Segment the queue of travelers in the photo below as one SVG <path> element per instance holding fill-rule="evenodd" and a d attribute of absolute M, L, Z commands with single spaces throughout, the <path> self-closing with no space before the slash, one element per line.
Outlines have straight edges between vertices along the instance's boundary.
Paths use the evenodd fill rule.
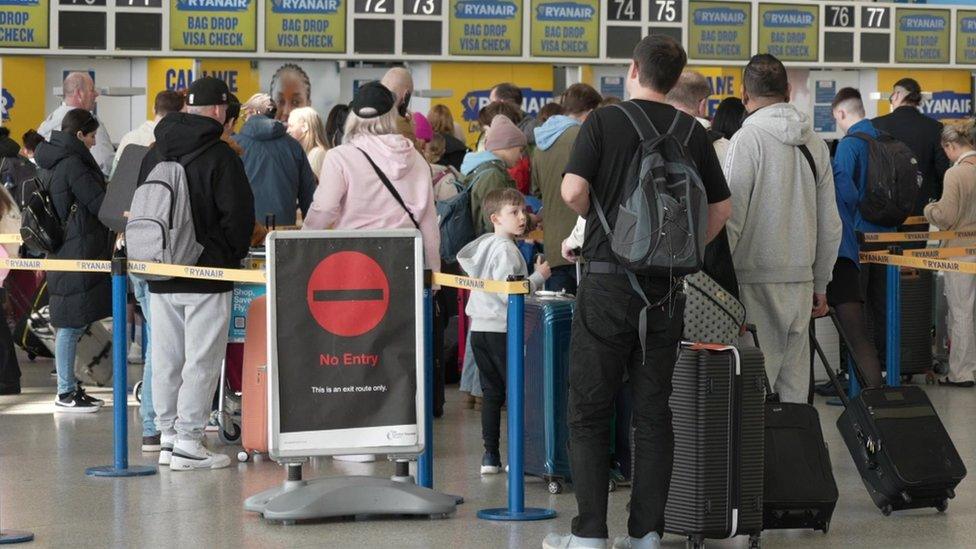
<path fill-rule="evenodd" d="M 633 482 L 628 532 L 614 541 L 614 547 L 658 547 L 664 528 L 664 505 L 672 468 L 671 380 L 682 330 L 680 279 L 664 276 L 638 276 L 636 287 L 610 248 L 609 236 L 628 176 L 641 137 L 630 119 L 639 115 L 660 133 L 687 127 L 684 146 L 700 177 L 708 205 L 705 271 L 744 303 L 747 323 L 755 325 L 772 388 L 784 402 L 807 402 L 810 396 L 808 327 L 833 308 L 870 387 L 883 385 L 883 328 L 868 336 L 867 317 L 883 327 L 884 269 L 859 262 L 859 233 L 897 230 L 866 221 L 859 206 L 865 195 L 870 150 L 866 140 L 885 132 L 912 148 L 924 184 L 915 211 L 941 230 L 972 230 L 976 225 L 976 132 L 971 124 L 945 127 L 920 113 L 921 87 L 911 78 L 897 82 L 891 95 L 892 113 L 869 121 L 859 91 L 845 87 L 833 99 L 832 114 L 843 134 L 833 158 L 806 114 L 792 104 L 788 72 L 774 55 L 755 55 L 744 68 L 741 98 L 724 98 L 709 119 L 710 86 L 702 75 L 686 68 L 687 56 L 678 41 L 654 34 L 637 44 L 625 80 L 628 101 L 603 96 L 585 82 L 570 86 L 537 114 L 524 113 L 522 90 L 512 82 L 496 85 L 478 116 L 481 133 L 470 151 L 447 105 L 435 105 L 426 115 L 409 110 L 415 82 L 407 68 L 392 68 L 380 81 L 360 84 L 350 104 L 334 106 L 324 120 L 310 104 L 308 74 L 289 64 L 276 73 L 269 90 L 241 104 L 222 81 L 207 76 L 192 83 L 186 95 L 162 91 L 154 100 L 154 118 L 124 136 L 117 152 L 93 110 L 98 93 L 87 73 L 70 73 L 64 81 L 64 102 L 13 156 L 29 158 L 48 174 L 56 214 L 66 221 L 65 244 L 51 258 L 107 259 L 122 245 L 98 219 L 108 176 L 128 144 L 150 147 L 137 179 L 141 186 L 158 162 L 175 158 L 185 165 L 194 228 L 203 250 L 197 265 L 235 269 L 247 254 L 255 228 L 271 215 L 279 225 L 301 225 L 305 230 L 414 228 L 421 232 L 426 269 L 500 280 L 523 275 L 532 287 L 577 295 L 569 365 L 569 451 L 578 511 L 568 534 L 547 536 L 545 548 L 607 547 L 607 486 L 611 477 Z M 177 471 L 228 467 L 231 459 L 206 447 L 204 435 L 226 347 L 232 283 L 185 279 L 150 281 L 131 278 L 149 333 L 141 410 L 144 452 L 159 452 L 159 463 Z M 464 311 L 453 311 L 444 291 L 435 307 L 435 417 L 443 413 L 445 358 L 441 343 L 447 320 L 457 313 L 472 317 L 460 386 L 471 407 L 480 407 L 484 450 L 479 472 L 486 475 L 502 473 L 500 413 L 506 396 L 506 306 L 499 296 L 473 292 Z M 86 392 L 74 375 L 75 347 L 87 326 L 110 315 L 109 278 L 97 273 L 49 273 L 51 324 L 56 327 L 57 411 L 94 412 L 104 403 Z M 973 387 L 976 285 L 970 275 L 946 273 L 953 351 L 944 385 Z M 469 195 L 472 238 L 454 258 L 443 258 L 437 206 L 465 192 Z M 0 395 L 19 391 L 19 373 L 11 339 L 0 327 Z M 542 225 L 542 259 L 534 261 L 517 247 L 538 220 Z M 0 212 L 4 221 L 19 205 L 2 194 Z M 616 465 L 608 467 L 607 442 L 614 440 Z M 541 211 L 529 212 L 532 200 L 541 201 Z M 611 431 L 612 417 L 627 417 Z M 945 243 L 968 247 L 970 239 Z"/>

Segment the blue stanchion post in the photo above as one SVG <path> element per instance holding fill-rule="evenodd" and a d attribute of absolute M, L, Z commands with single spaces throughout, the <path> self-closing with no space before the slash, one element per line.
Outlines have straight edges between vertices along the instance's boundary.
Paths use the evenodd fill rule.
<path fill-rule="evenodd" d="M 508 422 L 507 430 L 508 440 L 508 508 L 491 508 L 478 511 L 477 515 L 480 519 L 507 521 L 526 521 L 550 519 L 556 516 L 556 510 L 544 508 L 526 508 L 524 504 L 524 303 L 525 294 L 510 294 L 508 298 L 507 325 L 507 388 Z"/>
<path fill-rule="evenodd" d="M 125 257 L 113 257 L 112 262 L 112 297 L 113 339 L 112 347 L 113 357 L 114 465 L 93 467 L 86 469 L 86 475 L 101 477 L 118 477 L 145 476 L 155 474 L 157 470 L 155 466 L 137 466 L 129 467 L 127 439 L 128 435 L 127 422 L 128 407 L 127 402 L 128 393 L 127 382 L 127 324 L 126 319 L 127 289 L 127 265 Z"/>
<path fill-rule="evenodd" d="M 852 399 L 858 396 L 861 390 L 854 368 L 853 354 L 849 351 L 847 352 L 848 358 L 849 371 L 848 374 L 849 384 L 848 397 Z"/>
<path fill-rule="evenodd" d="M 424 449 L 418 459 L 417 473 L 419 486 L 433 489 L 433 380 L 434 376 L 433 357 L 433 314 L 432 291 L 428 282 L 424 289 L 424 363 L 425 367 L 424 402 L 425 433 L 424 438 Z"/>
<path fill-rule="evenodd" d="M 900 340 L 901 328 L 901 294 L 900 290 L 901 280 L 900 266 L 889 264 L 886 268 L 886 348 L 885 352 L 887 376 L 887 384 L 892 387 L 900 386 L 901 377 L 900 358 L 901 344 Z M 901 247 L 892 246 L 888 251 L 893 254 L 901 254 Z"/>

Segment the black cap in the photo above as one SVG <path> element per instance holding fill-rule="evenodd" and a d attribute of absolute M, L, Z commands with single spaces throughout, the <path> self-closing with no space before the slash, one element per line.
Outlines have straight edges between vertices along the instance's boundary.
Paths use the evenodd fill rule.
<path fill-rule="evenodd" d="M 393 93 L 378 81 L 372 81 L 359 87 L 352 101 L 349 106 L 351 111 L 358 117 L 367 119 L 377 117 L 385 114 L 391 111 L 395 105 L 395 97 Z"/>
<path fill-rule="evenodd" d="M 222 80 L 212 77 L 204 77 L 193 81 L 188 90 L 187 101 L 187 106 L 199 106 L 222 105 L 228 104 L 230 93 L 227 84 Z"/>

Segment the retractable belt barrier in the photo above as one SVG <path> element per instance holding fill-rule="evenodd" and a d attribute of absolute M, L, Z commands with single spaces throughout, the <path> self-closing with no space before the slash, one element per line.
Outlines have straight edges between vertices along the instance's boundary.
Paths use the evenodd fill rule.
<path fill-rule="evenodd" d="M 976 238 L 976 231 L 935 231 L 927 232 L 924 231 L 920 232 L 895 232 L 873 233 L 864 233 L 862 236 L 864 242 L 873 243 L 889 243 L 947 240 L 959 238 Z"/>
<path fill-rule="evenodd" d="M 543 508 L 526 508 L 524 498 L 524 300 L 529 291 L 528 280 L 492 281 L 440 273 L 432 273 L 431 282 L 440 286 L 508 295 L 507 322 L 507 386 L 508 482 L 508 507 L 478 510 L 477 517 L 487 520 L 512 521 L 527 521 L 548 519 L 556 517 L 555 510 Z"/>

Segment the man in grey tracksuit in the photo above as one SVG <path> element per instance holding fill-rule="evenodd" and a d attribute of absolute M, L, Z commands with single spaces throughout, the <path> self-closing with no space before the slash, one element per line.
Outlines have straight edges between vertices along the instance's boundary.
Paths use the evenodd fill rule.
<path fill-rule="evenodd" d="M 771 55 L 762 54 L 753 57 L 743 72 L 743 99 L 749 115 L 732 139 L 724 170 L 732 196 L 733 213 L 727 228 L 742 300 L 747 310 L 747 321 L 756 325 L 770 380 L 783 402 L 807 402 L 809 390 L 809 348 L 808 329 L 811 318 L 827 313 L 826 290 L 838 252 L 842 228 L 837 209 L 829 152 L 824 142 L 813 132 L 809 117 L 788 103 L 790 94 L 786 71 L 781 62 Z M 809 151 L 809 161 L 802 147 Z"/>

